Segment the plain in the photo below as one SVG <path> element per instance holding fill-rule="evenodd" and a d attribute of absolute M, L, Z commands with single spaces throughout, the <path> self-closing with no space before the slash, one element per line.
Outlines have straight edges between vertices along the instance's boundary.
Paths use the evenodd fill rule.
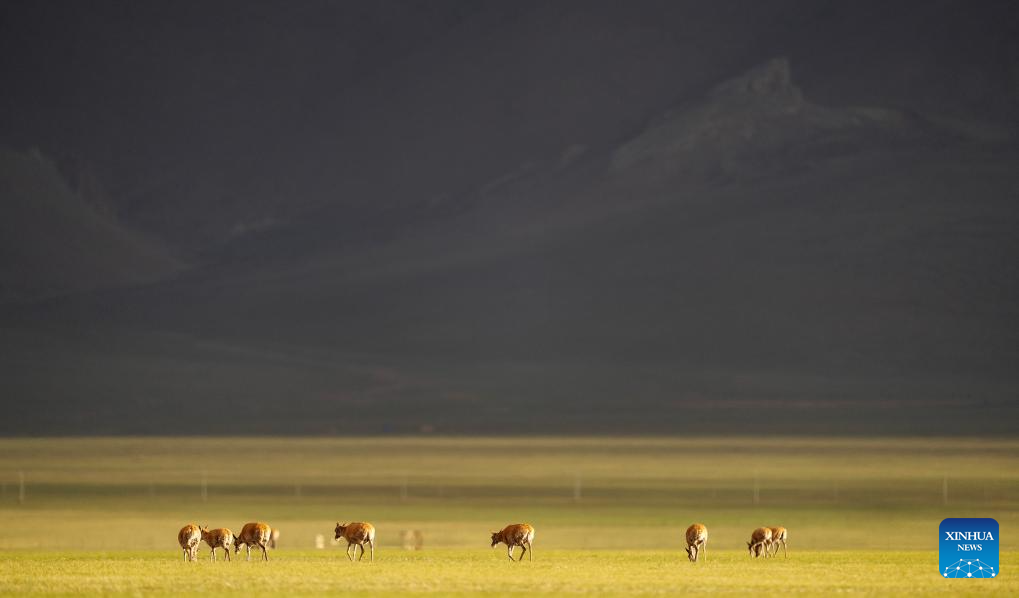
<path fill-rule="evenodd" d="M 178 593 L 181 586 L 244 593 L 252 588 L 310 594 L 351 591 L 468 593 L 519 592 L 665 593 L 686 590 L 738 593 L 775 584 L 797 593 L 1019 592 L 1014 576 L 1019 522 L 1019 442 L 1010 440 L 903 438 L 851 439 L 787 438 L 418 438 L 190 438 L 0 439 L 0 593 Z M 937 527 L 943 517 L 995 517 L 1001 525 L 1002 575 L 992 581 L 948 581 L 937 576 Z M 280 547 L 270 553 L 271 563 L 210 563 L 205 545 L 196 564 L 183 564 L 175 533 L 186 522 L 238 529 L 250 520 L 264 520 L 281 530 Z M 377 527 L 379 548 L 374 565 L 349 563 L 331 537 L 336 521 L 370 521 Z M 536 528 L 534 563 L 509 564 L 502 551 L 489 548 L 490 532 L 512 522 L 531 522 Z M 749 560 L 744 546 L 751 530 L 760 525 L 783 525 L 789 529 L 789 559 Z M 685 561 L 683 530 L 696 520 L 710 529 L 706 564 Z M 419 552 L 402 549 L 403 531 L 418 530 L 425 543 Z"/>

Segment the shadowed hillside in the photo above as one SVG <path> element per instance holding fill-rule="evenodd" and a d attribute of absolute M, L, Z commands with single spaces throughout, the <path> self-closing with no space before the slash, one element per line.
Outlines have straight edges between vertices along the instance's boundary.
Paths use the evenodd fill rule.
<path fill-rule="evenodd" d="M 54 164 L 37 151 L 22 154 L 0 149 L 0 195 L 3 199 L 3 217 L 0 222 L 0 301 L 25 301 L 52 296 L 79 293 L 107 287 L 131 286 L 169 277 L 181 268 L 181 264 L 157 243 L 126 227 L 86 202 L 80 192 L 71 189 Z"/>
<path fill-rule="evenodd" d="M 743 7 L 667 1 L 633 9 L 617 4 L 477 4 L 409 26 L 415 11 L 355 16 L 310 5 L 288 16 L 299 31 L 306 19 L 404 32 L 400 44 L 374 47 L 369 36 L 349 40 L 346 51 L 374 60 L 368 69 L 316 34 L 261 57 L 268 72 L 286 71 L 274 86 L 218 57 L 199 71 L 231 73 L 237 86 L 209 84 L 201 98 L 173 90 L 182 103 L 203 101 L 227 115 L 169 131 L 141 128 L 169 148 L 160 160 L 137 154 L 127 169 L 81 140 L 67 144 L 96 164 L 120 216 L 115 223 L 79 205 L 54 169 L 20 154 L 8 178 L 46 181 L 39 192 L 61 206 L 47 226 L 64 239 L 57 254 L 0 261 L 15 276 L 0 323 L 0 389 L 6 397 L 0 432 L 159 432 L 185 412 L 195 433 L 552 432 L 679 432 L 900 433 L 1015 433 L 1019 300 L 1016 120 L 1008 107 L 1015 97 L 1014 13 L 1004 4 L 914 3 L 849 11 L 838 3 L 775 2 Z M 38 248 L 50 229 L 25 218 L 10 226 L 11 248 Z M 268 24 L 256 9 L 234 34 L 243 48 Z M 174 122 L 173 103 L 155 105 L 139 95 L 138 110 Z M 149 238 L 158 238 L 190 265 L 182 268 Z M 8 122 L 3 130 L 16 141 L 30 130 Z"/>

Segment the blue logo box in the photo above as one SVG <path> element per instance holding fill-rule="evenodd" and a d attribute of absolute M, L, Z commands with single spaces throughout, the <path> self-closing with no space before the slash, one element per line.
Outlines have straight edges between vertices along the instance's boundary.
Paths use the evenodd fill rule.
<path fill-rule="evenodd" d="M 999 572 L 999 523 L 993 518 L 947 518 L 942 521 L 939 528 L 939 553 L 940 573 L 943 578 L 996 578 Z"/>

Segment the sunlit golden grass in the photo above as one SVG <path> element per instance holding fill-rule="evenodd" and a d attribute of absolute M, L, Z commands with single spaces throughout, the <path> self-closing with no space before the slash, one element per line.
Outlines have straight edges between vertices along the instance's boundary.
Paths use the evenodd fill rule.
<path fill-rule="evenodd" d="M 785 581 L 793 592 L 827 593 L 849 589 L 885 593 L 919 589 L 944 590 L 946 581 L 937 577 L 937 528 L 943 517 L 995 517 L 1001 525 L 1002 569 L 996 588 L 1010 587 L 1007 574 L 1019 546 L 1019 442 L 1005 440 L 733 438 L 688 439 L 574 438 L 394 438 L 290 439 L 131 438 L 125 439 L 0 439 L 0 551 L 0 592 L 175 592 L 181 573 L 175 533 L 187 521 L 237 529 L 246 521 L 265 520 L 283 531 L 271 565 L 195 563 L 186 580 L 240 591 L 248 585 L 313 594 L 322 588 L 340 591 L 343 578 L 372 593 L 413 591 L 488 592 L 489 584 L 509 584 L 495 591 L 671 592 L 679 588 L 730 591 L 762 583 L 755 572 L 765 565 L 741 558 L 751 529 L 763 524 L 789 527 L 790 561 L 768 562 L 766 579 Z M 335 521 L 370 520 L 378 528 L 379 560 L 373 567 L 350 567 L 331 539 Z M 527 521 L 537 527 L 535 564 L 507 569 L 499 552 L 488 548 L 489 532 L 508 523 Z M 692 568 L 683 559 L 683 529 L 695 520 L 709 526 L 709 564 Z M 421 530 L 424 551 L 402 551 L 401 530 Z M 23 501 L 19 501 L 19 473 L 25 480 Z M 322 536 L 326 547 L 315 551 L 316 536 Z"/>
<path fill-rule="evenodd" d="M 891 595 L 926 593 L 976 594 L 991 591 L 1006 593 L 1019 591 L 1015 577 L 1005 574 L 994 580 L 945 580 L 938 576 L 936 552 L 802 551 L 785 559 L 751 561 L 744 552 L 719 550 L 709 554 L 709 561 L 694 565 L 679 557 L 678 551 L 652 550 L 537 550 L 535 562 L 509 563 L 501 550 L 473 549 L 439 549 L 414 553 L 400 550 L 380 551 L 376 563 L 349 563 L 340 549 L 325 551 L 276 551 L 271 562 L 179 562 L 163 552 L 65 553 L 6 552 L 0 564 L 1 594 L 112 594 L 175 595 L 186 593 L 287 595 L 358 594 L 374 595 L 419 592 L 480 595 L 597 593 L 622 595 L 703 593 L 770 594 L 779 586 L 787 593 L 822 595 L 853 593 Z M 1003 571 L 1019 568 L 1019 558 L 1013 553 L 1002 559 Z"/>

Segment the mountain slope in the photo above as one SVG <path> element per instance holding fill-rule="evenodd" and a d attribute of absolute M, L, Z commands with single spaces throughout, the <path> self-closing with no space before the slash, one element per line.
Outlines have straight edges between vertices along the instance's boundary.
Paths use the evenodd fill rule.
<path fill-rule="evenodd" d="M 0 278 L 3 282 L 0 300 L 28 300 L 106 288 L 150 282 L 168 277 L 181 270 L 182 265 L 157 243 L 127 228 L 91 206 L 69 187 L 53 163 L 37 152 L 21 153 L 0 149 L 0 195 L 3 205 L 3 216 L 0 220 Z"/>
<path fill-rule="evenodd" d="M 1016 218 L 1011 191 L 1019 186 L 1014 153 L 973 142 L 893 110 L 822 107 L 798 91 L 784 62 L 776 61 L 729 79 L 674 107 L 633 137 L 605 150 L 584 152 L 566 164 L 540 164 L 520 176 L 478 189 L 456 210 L 341 250 L 323 248 L 311 258 L 231 270 L 194 270 L 166 283 L 23 308 L 16 316 L 20 326 L 44 326 L 58 337 L 88 321 L 99 347 L 71 394 L 49 381 L 76 352 L 7 377 L 12 392 L 30 393 L 45 386 L 49 414 L 82 410 L 73 397 L 84 388 L 107 398 L 96 409 L 128 414 L 124 429 L 148 431 L 145 409 L 157 414 L 172 400 L 203 414 L 229 413 L 232 427 L 263 431 L 331 431 L 353 418 L 367 431 L 413 430 L 422 424 L 449 431 L 674 430 L 751 431 L 762 421 L 788 432 L 918 431 L 1013 431 L 1010 399 L 1019 360 L 1015 327 L 1001 325 L 1017 319 Z M 214 432 L 215 420 L 196 428 Z M 131 308 L 109 313 L 110 303 Z"/>
<path fill-rule="evenodd" d="M 118 38 L 119 6 L 106 6 L 111 23 L 67 39 L 79 52 L 73 78 L 76 134 L 44 103 L 22 122 L 0 115 L 0 130 L 41 137 L 89 160 L 128 226 L 95 214 L 47 168 L 25 164 L 59 218 L 21 217 L 4 232 L 35 253 L 6 263 L 20 268 L 19 301 L 0 310 L 0 387 L 3 431 L 158 432 L 185 412 L 195 433 L 359 433 L 429 429 L 458 433 L 539 432 L 723 432 L 1016 434 L 1019 420 L 1014 394 L 1019 370 L 1018 151 L 1011 111 L 1016 11 L 1007 2 L 776 3 L 649 2 L 477 3 L 418 28 L 415 12 L 386 19 L 384 4 L 366 7 L 367 31 L 353 6 L 324 3 L 285 16 L 283 28 L 257 4 L 226 38 L 202 36 L 234 22 L 233 10 L 209 7 L 167 29 L 159 18 L 130 29 L 144 44 Z M 50 229 L 90 250 L 52 258 L 39 240 Z M 148 231 L 188 257 L 188 268 L 179 269 L 132 229 Z M 82 83 L 98 65 L 117 73 L 123 57 L 132 76 L 92 88 Z M 34 89 L 41 96 L 53 71 L 40 62 Z M 20 28 L 8 27 L 4 47 L 17 48 Z M 123 254 L 154 262 L 121 264 Z"/>

